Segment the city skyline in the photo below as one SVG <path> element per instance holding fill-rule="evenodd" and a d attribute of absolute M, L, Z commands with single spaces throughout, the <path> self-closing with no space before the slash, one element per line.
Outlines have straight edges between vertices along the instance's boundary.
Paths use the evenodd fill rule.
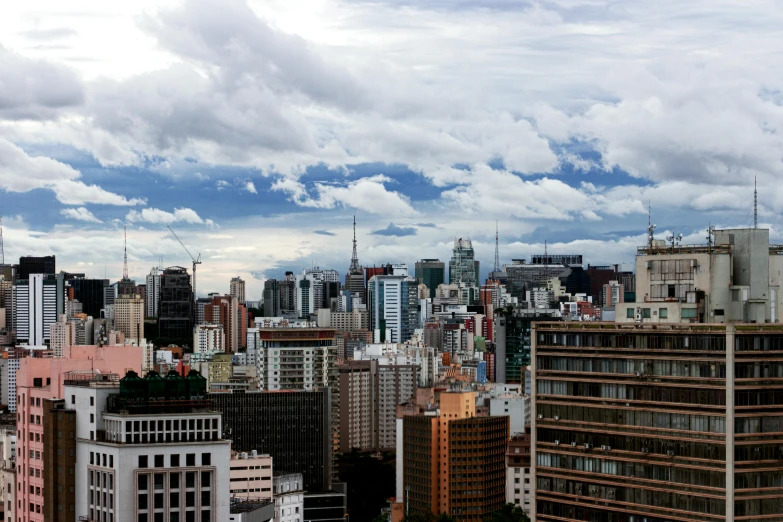
<path fill-rule="evenodd" d="M 189 266 L 189 259 L 165 227 L 170 224 L 190 247 L 202 253 L 199 294 L 225 290 L 223 281 L 239 275 L 248 282 L 248 296 L 260 296 L 264 278 L 316 264 L 344 272 L 350 259 L 353 214 L 362 265 L 446 257 L 453 237 L 471 237 L 484 268 L 492 266 L 494 221 L 499 219 L 502 260 L 541 252 L 545 239 L 555 252 L 582 252 L 587 263 L 630 262 L 645 233 L 649 200 L 660 235 L 682 233 L 689 242 L 702 242 L 709 224 L 726 227 L 752 224 L 753 178 L 758 178 L 760 222 L 781 242 L 780 153 L 783 122 L 780 94 L 783 73 L 769 66 L 783 45 L 776 36 L 780 14 L 762 4 L 741 9 L 728 4 L 692 0 L 675 7 L 634 2 L 432 2 L 422 3 L 319 0 L 310 2 L 206 1 L 70 4 L 66 11 L 43 1 L 8 7 L 0 24 L 0 62 L 7 80 L 0 115 L 0 198 L 7 257 L 55 253 L 65 266 L 112 278 L 122 274 L 122 227 L 127 224 L 130 273 L 139 282 L 162 257 L 164 266 Z"/>

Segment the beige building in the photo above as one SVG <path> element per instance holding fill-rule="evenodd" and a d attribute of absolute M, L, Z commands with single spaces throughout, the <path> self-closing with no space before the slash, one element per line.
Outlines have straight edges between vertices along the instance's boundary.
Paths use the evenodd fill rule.
<path fill-rule="evenodd" d="M 727 229 L 713 231 L 714 240 L 705 245 L 667 245 L 663 240 L 653 240 L 649 245 L 637 248 L 636 267 L 636 302 L 616 304 L 616 321 L 623 323 L 713 323 L 746 322 L 753 323 L 780 322 L 780 311 L 783 304 L 780 288 L 783 269 L 783 245 L 769 245 L 769 229 Z"/>
<path fill-rule="evenodd" d="M 229 295 L 237 299 L 240 304 L 244 304 L 246 300 L 245 289 L 245 281 L 238 277 L 233 277 L 230 282 L 230 290 Z"/>
<path fill-rule="evenodd" d="M 50 347 L 54 357 L 62 357 L 64 347 L 69 346 L 76 345 L 76 326 L 73 322 L 69 322 L 66 314 L 61 314 L 57 322 L 50 325 Z"/>
<path fill-rule="evenodd" d="M 233 453 L 230 460 L 230 494 L 232 498 L 236 498 L 246 501 L 250 500 L 255 501 L 262 500 L 269 501 L 273 500 L 272 483 L 273 473 L 272 468 L 273 462 L 271 456 L 265 454 L 259 455 L 255 450 L 249 453 Z"/>
<path fill-rule="evenodd" d="M 140 295 L 136 294 L 132 295 L 118 295 L 114 304 L 114 329 L 123 333 L 125 339 L 138 341 L 144 338 L 144 300 Z"/>
<path fill-rule="evenodd" d="M 319 327 L 328 328 L 333 328 L 340 331 L 357 331 L 369 329 L 369 315 L 366 309 L 362 310 L 355 310 L 351 312 L 334 312 L 329 309 L 323 308 L 318 310 L 318 316 L 317 323 Z"/>
<path fill-rule="evenodd" d="M 202 324 L 196 326 L 194 330 L 193 349 L 195 353 L 226 352 L 226 346 L 225 333 L 221 324 Z"/>
<path fill-rule="evenodd" d="M 369 451 L 375 448 L 375 435 L 376 431 L 374 410 L 375 396 L 375 374 L 377 370 L 377 361 L 349 361 L 338 367 L 339 375 L 340 405 L 340 452 L 347 453 L 354 449 L 361 451 Z"/>

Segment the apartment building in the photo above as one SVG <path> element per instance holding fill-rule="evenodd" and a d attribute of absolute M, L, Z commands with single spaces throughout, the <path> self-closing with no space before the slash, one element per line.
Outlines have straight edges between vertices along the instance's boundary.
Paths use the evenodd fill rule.
<path fill-rule="evenodd" d="M 273 458 L 267 454 L 260 454 L 255 450 L 248 452 L 233 452 L 229 464 L 230 470 L 230 494 L 232 498 L 236 498 L 246 501 L 271 501 L 273 497 L 272 483 L 273 471 Z"/>

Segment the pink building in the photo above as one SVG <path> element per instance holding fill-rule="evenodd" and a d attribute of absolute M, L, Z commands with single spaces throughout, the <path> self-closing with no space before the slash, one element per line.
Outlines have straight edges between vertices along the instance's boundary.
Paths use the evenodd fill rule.
<path fill-rule="evenodd" d="M 43 508 L 44 498 L 44 479 L 43 458 L 44 446 L 42 416 L 44 399 L 63 398 L 65 373 L 73 371 L 94 371 L 124 375 L 128 370 L 141 371 L 143 352 L 142 348 L 130 346 L 72 346 L 63 348 L 63 358 L 36 358 L 28 357 L 21 360 L 17 376 L 17 509 L 17 522 L 44 522 Z"/>

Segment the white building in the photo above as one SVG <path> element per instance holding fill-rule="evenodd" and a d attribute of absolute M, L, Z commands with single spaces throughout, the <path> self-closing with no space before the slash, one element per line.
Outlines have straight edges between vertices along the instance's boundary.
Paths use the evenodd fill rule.
<path fill-rule="evenodd" d="M 275 473 L 273 480 L 273 490 L 275 505 L 275 522 L 302 522 L 304 503 L 303 477 L 301 473 Z"/>
<path fill-rule="evenodd" d="M 418 287 L 415 279 L 407 276 L 376 275 L 371 278 L 368 284 L 370 322 L 375 342 L 404 342 L 411 338 L 418 325 Z M 386 330 L 391 330 L 391 338 L 386 338 L 385 334 Z"/>
<path fill-rule="evenodd" d="M 221 415 L 210 409 L 208 402 L 188 396 L 167 397 L 167 407 L 151 401 L 144 404 L 125 400 L 121 395 L 109 403 L 109 395 L 119 393 L 118 382 L 84 381 L 65 383 L 66 406 L 76 410 L 76 460 L 80 464 L 76 469 L 76 518 L 86 517 L 90 520 L 112 520 L 119 522 L 145 520 L 191 520 L 221 522 L 229 519 L 229 477 L 230 441 L 222 439 Z M 143 386 L 146 382 L 130 371 L 125 379 L 131 379 L 135 385 Z"/>
<path fill-rule="evenodd" d="M 62 357 L 64 347 L 69 346 L 76 345 L 76 324 L 68 320 L 67 314 L 61 314 L 58 321 L 50 326 L 50 347 L 54 357 Z"/>
<path fill-rule="evenodd" d="M 222 353 L 226 351 L 226 346 L 225 333 L 221 324 L 200 324 L 195 327 L 194 332 L 194 339 L 193 344 L 195 353 L 211 353 L 218 352 Z"/>
<path fill-rule="evenodd" d="M 532 511 L 531 504 L 533 497 L 533 491 L 531 466 L 530 435 L 529 431 L 521 433 L 512 434 L 508 447 L 506 473 L 506 502 L 520 506 L 529 517 Z"/>
<path fill-rule="evenodd" d="M 146 277 L 145 308 L 145 317 L 155 318 L 158 317 L 158 313 L 160 293 L 160 273 L 158 267 L 154 267 Z"/>
<path fill-rule="evenodd" d="M 16 455 L 17 433 L 15 426 L 11 425 L 0 428 L 0 501 L 4 507 L 4 516 L 6 521 L 11 522 L 16 520 L 15 512 L 16 506 L 15 496 L 16 486 Z"/>
<path fill-rule="evenodd" d="M 42 274 L 31 274 L 28 280 L 20 280 L 13 286 L 13 326 L 16 331 L 17 341 L 22 344 L 41 346 L 50 340 L 50 325 L 57 321 L 57 282 L 54 276 L 49 276 Z"/>
<path fill-rule="evenodd" d="M 490 416 L 509 416 L 509 433 L 523 433 L 526 424 L 530 425 L 530 397 L 518 394 L 506 393 L 489 399 L 489 412 Z"/>
<path fill-rule="evenodd" d="M 240 304 L 245 304 L 245 281 L 238 277 L 233 277 L 230 282 L 230 290 L 229 295 L 237 299 Z"/>
<path fill-rule="evenodd" d="M 272 457 L 265 454 L 260 455 L 254 450 L 249 453 L 233 453 L 230 460 L 230 495 L 245 501 L 253 501 L 262 500 L 271 501 L 273 497 L 272 488 L 273 464 Z"/>

